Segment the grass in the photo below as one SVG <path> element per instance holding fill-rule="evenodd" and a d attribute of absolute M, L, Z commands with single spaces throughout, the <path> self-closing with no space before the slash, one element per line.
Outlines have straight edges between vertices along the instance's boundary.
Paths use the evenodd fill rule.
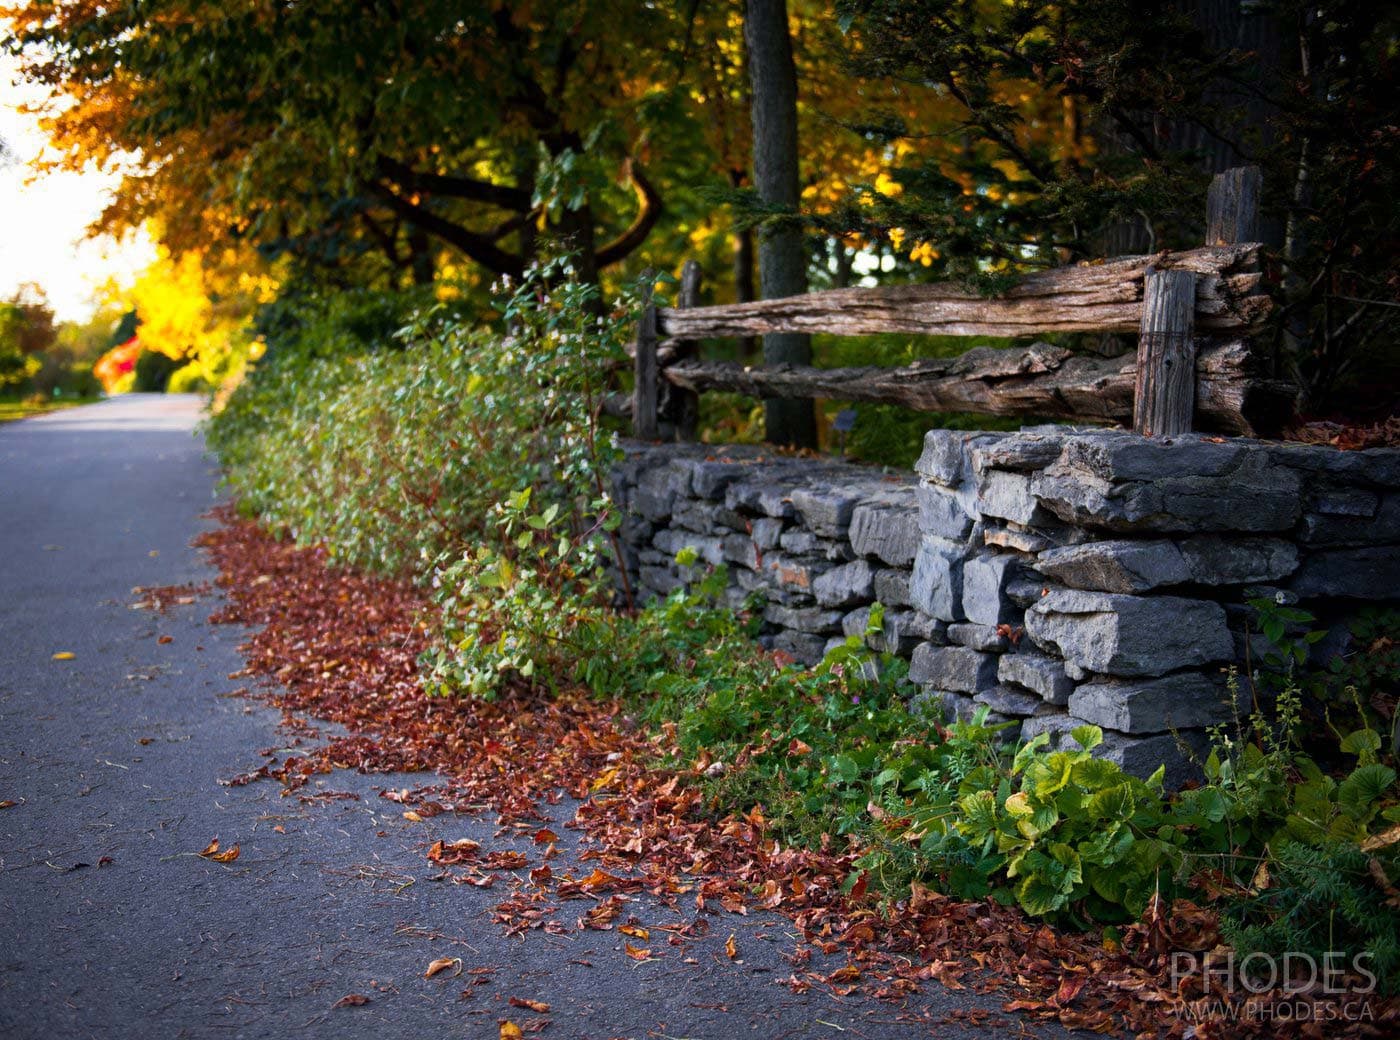
<path fill-rule="evenodd" d="M 11 398 L 0 398 L 0 424 L 30 417 L 82 404 L 91 403 L 92 398 L 65 398 L 53 400 L 36 401 Z"/>

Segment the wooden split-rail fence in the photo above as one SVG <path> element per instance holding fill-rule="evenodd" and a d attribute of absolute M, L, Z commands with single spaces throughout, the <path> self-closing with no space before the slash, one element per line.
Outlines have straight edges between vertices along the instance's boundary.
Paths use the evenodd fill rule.
<path fill-rule="evenodd" d="M 1000 296 L 984 297 L 951 284 L 921 284 L 832 290 L 732 305 L 697 307 L 702 271 L 693 260 L 684 266 L 677 307 L 645 306 L 634 348 L 634 389 L 629 408 L 636 438 L 695 438 L 699 393 L 724 390 L 761 398 L 817 398 L 895 404 L 918 410 L 1129 424 L 1141 435 L 1168 436 L 1196 429 L 1262 437 L 1277 432 L 1294 413 L 1296 388 L 1271 376 L 1256 337 L 1272 305 L 1262 288 L 1261 247 L 1257 242 L 1260 170 L 1245 166 L 1215 176 L 1207 199 L 1207 245 L 1193 250 L 1111 259 L 1031 274 Z M 1137 333 L 1137 353 L 1113 359 L 1039 342 L 1011 348 L 976 347 L 955 358 L 923 360 L 907 366 L 838 368 L 704 361 L 698 357 L 700 340 L 782 333 L 871 334 L 890 333 L 1021 338 L 1052 333 Z"/>

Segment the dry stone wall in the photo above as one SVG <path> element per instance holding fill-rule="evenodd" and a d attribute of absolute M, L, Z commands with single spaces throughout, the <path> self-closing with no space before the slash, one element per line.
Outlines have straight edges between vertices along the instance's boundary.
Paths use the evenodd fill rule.
<path fill-rule="evenodd" d="M 950 716 L 968 717 L 982 704 L 1022 740 L 1044 731 L 1054 746 L 1085 721 L 1105 729 L 1101 754 L 1144 776 L 1165 763 L 1172 783 L 1186 779 L 1209 726 L 1233 717 L 1225 670 L 1248 660 L 1252 597 L 1308 606 L 1325 619 L 1365 601 L 1400 601 L 1400 450 L 1357 451 L 1191 435 L 1149 440 L 1124 432 L 1040 426 L 1015 433 L 929 432 L 914 478 L 847 464 L 784 457 L 753 447 L 633 445 L 614 475 L 631 575 L 644 594 L 662 594 L 695 576 L 674 563 L 675 552 L 691 545 L 705 564 L 728 563 L 735 602 L 756 591 L 767 597 L 765 643 L 804 661 L 817 660 L 832 641 L 864 631 L 873 602 L 885 604 L 887 622 L 875 646 L 910 658 L 910 678 Z"/>

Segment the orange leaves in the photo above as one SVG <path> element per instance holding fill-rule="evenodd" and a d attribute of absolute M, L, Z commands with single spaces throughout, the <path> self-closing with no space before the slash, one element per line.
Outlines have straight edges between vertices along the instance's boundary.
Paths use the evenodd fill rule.
<path fill-rule="evenodd" d="M 463 838 L 451 842 L 435 841 L 427 853 L 427 857 L 430 861 L 444 865 L 474 862 L 477 858 L 481 846 L 479 842 Z"/>
<path fill-rule="evenodd" d="M 639 880 L 623 878 L 596 868 L 582 880 L 562 880 L 556 890 L 559 898 L 579 898 L 610 890 L 633 891 L 640 889 L 643 883 Z"/>
<path fill-rule="evenodd" d="M 332 1005 L 332 1009 L 347 1007 L 353 1007 L 366 1005 L 370 1002 L 370 998 L 366 995 L 358 993 L 351 993 L 341 998 Z"/>
<path fill-rule="evenodd" d="M 835 836 L 815 848 L 787 847 L 763 810 L 746 806 L 716 822 L 698 784 L 697 769 L 655 770 L 640 765 L 649 746 L 665 754 L 676 738 L 650 737 L 620 725 L 618 707 L 568 689 L 549 699 L 507 690 L 496 703 L 428 697 L 417 684 L 415 657 L 423 650 L 422 603 L 411 588 L 326 568 L 323 557 L 272 540 L 239 520 L 215 536 L 222 566 L 233 575 L 227 619 L 257 627 L 249 651 L 250 675 L 283 677 L 273 697 L 277 708 L 342 723 L 348 735 L 333 737 L 323 750 L 301 745 L 293 757 L 260 770 L 294 789 L 338 763 L 376 771 L 419 770 L 437 773 L 432 789 L 385 791 L 384 799 L 422 818 L 485 806 L 500 817 L 498 834 L 520 847 L 489 852 L 472 838 L 424 840 L 427 861 L 454 872 L 453 882 L 506 892 L 491 918 L 506 936 L 590 930 L 618 932 L 612 966 L 652 963 L 706 934 L 716 912 L 744 913 L 760 908 L 786 915 L 810 945 L 793 953 L 794 972 L 781 982 L 797 994 L 827 987 L 839 995 L 863 986 L 872 994 L 899 1000 L 920 985 L 975 990 L 1015 986 L 1011 1007 L 1038 1019 L 1097 1029 L 1115 1021 L 1129 1032 L 1155 1030 L 1163 1006 L 1176 999 L 1153 955 L 1212 939 L 1211 916 L 1190 904 L 1155 905 L 1145 922 L 1124 930 L 1122 948 L 1106 949 L 1099 937 L 1060 933 L 994 902 L 963 903 L 916 882 L 895 911 L 877 910 L 870 894 L 876 881 L 857 864 L 861 852 Z M 643 924 L 634 893 L 651 892 L 687 916 L 676 925 Z M 733 933 L 708 951 L 737 965 L 745 953 Z M 530 1035 L 546 1020 L 525 1018 L 500 1024 L 503 1037 Z M 849 961 L 828 974 L 804 970 L 816 951 Z M 427 965 L 433 978 L 457 978 L 461 962 L 444 957 Z M 791 739 L 772 746 L 796 760 L 812 752 L 808 744 Z M 585 900 L 564 926 L 557 918 L 562 900 Z M 571 861 L 567 828 L 579 835 L 581 854 Z M 522 1000 L 509 1006 L 543 1015 L 539 1001 Z M 566 801 L 544 821 L 541 810 L 562 800 Z M 673 959 L 677 967 L 693 960 L 682 952 Z M 227 855 L 211 842 L 210 855 Z"/>
<path fill-rule="evenodd" d="M 523 1036 L 521 1029 L 512 1022 L 506 1021 L 500 1024 L 499 1033 L 499 1040 L 520 1040 Z"/>
<path fill-rule="evenodd" d="M 513 996 L 507 999 L 510 1006 L 533 1011 L 538 1014 L 544 1014 L 549 1012 L 551 1008 L 550 1004 L 540 1001 L 524 999 Z"/>
<path fill-rule="evenodd" d="M 219 838 L 215 837 L 206 848 L 198 853 L 200 857 L 223 864 L 233 863 L 239 856 L 241 848 L 237 844 L 226 850 L 221 851 Z"/>
<path fill-rule="evenodd" d="M 455 968 L 454 977 L 461 974 L 463 965 L 461 958 L 445 957 L 433 960 L 427 967 L 424 973 L 423 978 L 431 978 L 449 969 Z"/>

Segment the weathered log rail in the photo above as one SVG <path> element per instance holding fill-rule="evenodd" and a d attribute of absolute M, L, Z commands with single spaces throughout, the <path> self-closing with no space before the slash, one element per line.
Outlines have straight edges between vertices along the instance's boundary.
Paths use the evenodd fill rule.
<path fill-rule="evenodd" d="M 721 390 L 759 397 L 809 397 L 896 404 L 917 410 L 1128 423 L 1144 435 L 1170 435 L 1196 428 L 1248 435 L 1275 433 L 1293 413 L 1295 388 L 1271 377 L 1248 339 L 1270 312 L 1271 301 L 1261 288 L 1260 246 L 1231 236 L 1255 233 L 1258 171 L 1248 167 L 1217 176 L 1208 201 L 1208 247 L 1121 258 L 1031 274 L 1000 296 L 985 297 L 951 284 L 929 284 L 834 290 L 740 304 L 698 307 L 699 268 L 687 263 L 679 308 L 647 308 L 635 347 L 637 386 L 630 408 L 637 436 L 652 439 L 668 424 L 683 437 L 693 436 L 695 394 Z M 752 367 L 694 359 L 699 340 L 794 332 L 859 336 L 877 333 L 1012 337 L 1088 332 L 1139 333 L 1137 357 L 1109 359 L 1039 343 L 1010 349 L 974 348 L 958 358 L 929 360 L 898 368 Z"/>

